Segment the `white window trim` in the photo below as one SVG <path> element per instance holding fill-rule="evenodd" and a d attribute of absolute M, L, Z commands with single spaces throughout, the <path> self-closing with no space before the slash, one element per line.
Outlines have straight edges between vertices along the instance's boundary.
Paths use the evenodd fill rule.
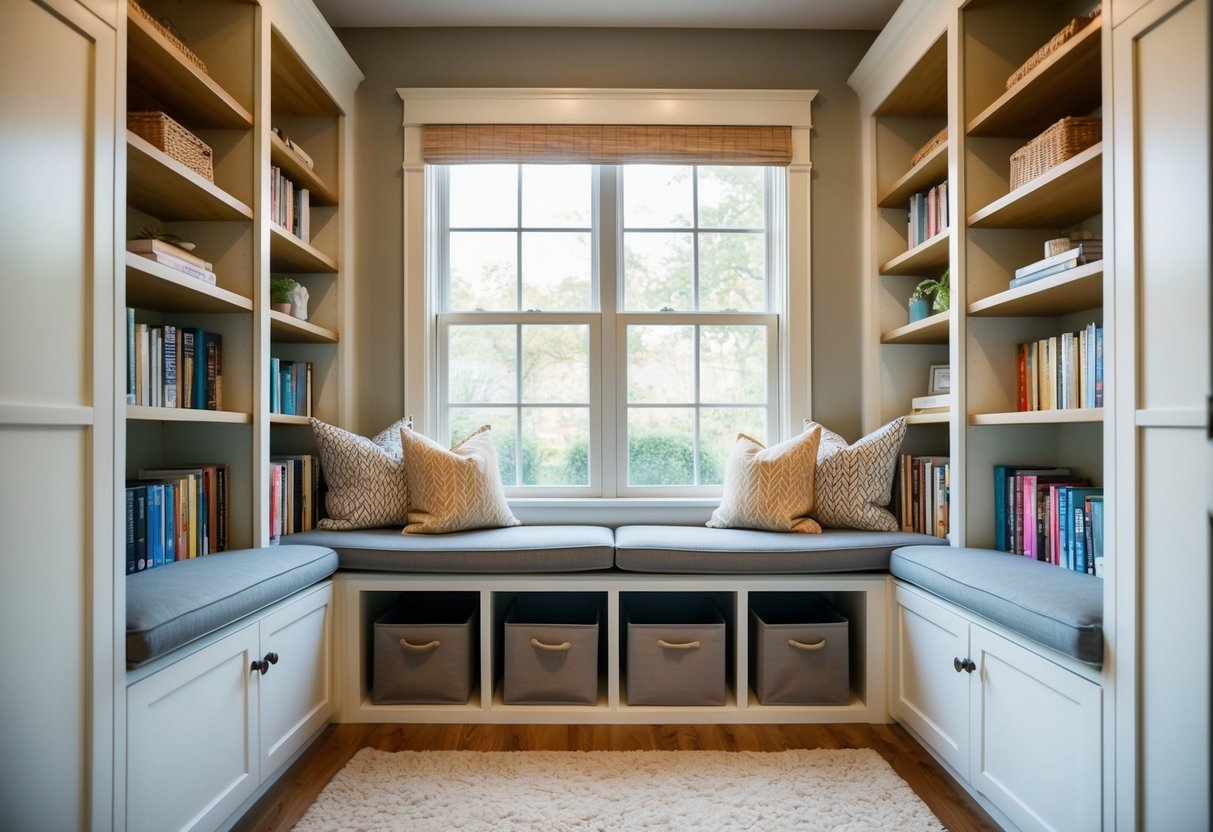
<path fill-rule="evenodd" d="M 405 409 L 414 414 L 416 429 L 429 433 L 437 426 L 436 375 L 437 331 L 433 287 L 427 285 L 426 173 L 422 157 L 422 128 L 427 124 L 583 124 L 785 126 L 792 128 L 792 158 L 787 177 L 787 265 L 782 308 L 787 311 L 778 340 L 780 353 L 779 437 L 787 437 L 811 414 L 811 311 L 810 158 L 811 106 L 817 90 L 718 90 L 525 88 L 397 88 L 403 103 L 403 306 L 404 338 L 403 385 Z"/>

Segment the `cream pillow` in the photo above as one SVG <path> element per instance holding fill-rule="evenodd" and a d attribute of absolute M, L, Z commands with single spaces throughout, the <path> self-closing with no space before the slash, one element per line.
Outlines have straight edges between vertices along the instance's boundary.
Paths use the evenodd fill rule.
<path fill-rule="evenodd" d="M 498 460 L 489 425 L 485 425 L 448 450 L 432 440 L 404 427 L 400 432 L 409 500 L 406 525 L 402 533 L 444 533 L 462 530 L 521 525 L 508 507 L 500 477 Z"/>
<path fill-rule="evenodd" d="M 370 439 L 314 419 L 309 420 L 317 442 L 323 475 L 327 488 L 325 503 L 328 516 L 318 521 L 318 529 L 344 530 L 403 525 L 407 518 L 407 494 L 400 439 L 400 429 L 411 426 L 411 416 L 394 423 Z"/>
<path fill-rule="evenodd" d="M 892 498 L 892 486 L 900 449 L 908 423 L 904 416 L 884 425 L 850 445 L 839 435 L 810 420 L 805 420 L 805 431 L 820 431 L 820 442 L 817 457 L 815 501 L 812 516 L 825 528 L 845 528 L 876 531 L 897 531 L 900 527 L 895 517 L 887 508 Z"/>
<path fill-rule="evenodd" d="M 717 528 L 745 528 L 787 532 L 820 533 L 822 528 L 809 516 L 814 506 L 814 476 L 821 431 L 817 429 L 805 432 L 784 442 L 768 448 L 745 434 L 740 434 L 726 464 L 722 500 L 706 525 Z"/>

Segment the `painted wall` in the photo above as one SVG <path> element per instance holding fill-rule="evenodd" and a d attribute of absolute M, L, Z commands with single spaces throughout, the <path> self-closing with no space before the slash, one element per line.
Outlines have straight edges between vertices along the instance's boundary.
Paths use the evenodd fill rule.
<path fill-rule="evenodd" d="M 402 322 L 401 102 L 395 90 L 399 86 L 470 87 L 816 88 L 812 149 L 813 402 L 815 418 L 853 440 L 860 429 L 861 279 L 860 194 L 861 165 L 857 100 L 845 81 L 875 37 L 875 32 L 741 30 L 563 29 L 543 28 L 463 29 L 343 29 L 337 34 L 367 78 L 357 91 L 355 243 L 359 252 L 355 302 L 356 331 L 345 336 L 354 349 L 357 368 L 352 429 L 372 433 L 421 405 L 402 401 L 402 357 L 405 343 Z"/>

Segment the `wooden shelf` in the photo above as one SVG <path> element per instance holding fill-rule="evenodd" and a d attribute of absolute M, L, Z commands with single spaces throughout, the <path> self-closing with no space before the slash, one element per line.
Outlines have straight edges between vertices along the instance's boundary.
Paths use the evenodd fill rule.
<path fill-rule="evenodd" d="M 932 151 L 891 186 L 884 195 L 878 200 L 877 205 L 883 208 L 893 208 L 904 207 L 914 193 L 926 190 L 947 178 L 948 154 L 948 143 L 946 141 Z"/>
<path fill-rule="evenodd" d="M 995 101 L 967 125 L 967 135 L 975 136 L 1034 137 L 1062 117 L 1087 114 L 1101 105 L 1101 15 L 1035 68 L 1031 73 Z"/>
<path fill-rule="evenodd" d="M 880 275 L 932 276 L 949 266 L 949 245 L 950 233 L 948 229 L 944 229 L 933 237 L 882 265 L 880 269 Z"/>
<path fill-rule="evenodd" d="M 910 414 L 907 418 L 908 425 L 938 424 L 942 424 L 950 422 L 951 416 L 951 411 L 946 412 L 919 414 Z"/>
<path fill-rule="evenodd" d="M 1102 141 L 974 213 L 968 219 L 969 226 L 975 228 L 1058 228 L 1068 226 L 1102 212 Z"/>
<path fill-rule="evenodd" d="M 270 223 L 270 266 L 272 271 L 301 273 L 336 273 L 338 269 L 337 263 L 330 257 L 275 223 Z"/>
<path fill-rule="evenodd" d="M 873 115 L 877 117 L 947 117 L 947 34 L 940 36 L 874 111 Z"/>
<path fill-rule="evenodd" d="M 252 299 L 208 283 L 132 252 L 126 252 L 126 291 L 127 305 L 144 309 L 164 311 L 219 313 L 250 312 L 253 308 Z"/>
<path fill-rule="evenodd" d="M 188 220 L 251 220 L 254 214 L 250 208 L 192 170 L 156 148 L 135 133 L 127 131 L 128 200 L 131 205 L 163 221 Z"/>
<path fill-rule="evenodd" d="M 970 415 L 970 424 L 974 426 L 1001 425 L 1032 425 L 1098 423 L 1103 421 L 1103 407 L 1098 408 L 1078 408 L 1070 409 L 976 414 Z"/>
<path fill-rule="evenodd" d="M 271 162 L 282 169 L 283 173 L 299 187 L 308 189 L 310 205 L 331 206 L 337 205 L 337 194 L 326 185 L 287 145 L 277 134 L 270 132 Z"/>
<path fill-rule="evenodd" d="M 127 420 L 175 422 L 241 424 L 252 424 L 252 416 L 248 413 L 194 409 L 154 407 L 127 405 L 126 412 Z"/>
<path fill-rule="evenodd" d="M 270 413 L 269 416 L 270 423 L 276 425 L 289 425 L 306 426 L 310 425 L 309 417 L 305 416 L 291 415 L 276 413 Z"/>
<path fill-rule="evenodd" d="M 1101 307 L 1103 300 L 1103 261 L 1100 260 L 1012 289 L 984 298 L 969 305 L 968 312 L 970 316 L 995 317 L 1057 316 Z"/>
<path fill-rule="evenodd" d="M 949 311 L 944 311 L 887 332 L 883 334 L 881 340 L 881 344 L 947 344 L 949 340 Z"/>
<path fill-rule="evenodd" d="M 133 83 L 170 107 L 173 118 L 192 128 L 202 127 L 246 129 L 252 126 L 252 114 L 217 83 L 187 60 L 147 19 L 128 7 L 127 47 L 129 67 L 128 76 Z"/>
<path fill-rule="evenodd" d="M 290 315 L 271 310 L 269 314 L 270 318 L 271 340 L 278 342 L 301 343 L 328 343 L 335 344 L 340 340 L 337 332 L 316 325 L 308 321 L 301 320 Z"/>
<path fill-rule="evenodd" d="M 274 30 L 271 35 L 271 112 L 276 113 L 305 116 L 338 116 L 343 115 L 333 99 L 287 43 Z"/>

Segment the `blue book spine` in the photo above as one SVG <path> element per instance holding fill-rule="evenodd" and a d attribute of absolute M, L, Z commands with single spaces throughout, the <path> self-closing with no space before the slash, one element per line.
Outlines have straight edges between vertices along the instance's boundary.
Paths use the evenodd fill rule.
<path fill-rule="evenodd" d="M 1103 534 L 1103 500 L 1092 501 L 1091 506 L 1093 573 L 1098 576 L 1103 576 L 1104 568 Z"/>
<path fill-rule="evenodd" d="M 126 553 L 126 574 L 131 574 L 136 571 L 135 542 L 135 492 L 133 488 L 128 486 L 125 490 Z"/>
<path fill-rule="evenodd" d="M 148 512 L 147 510 L 148 564 L 149 568 L 164 565 L 163 520 L 163 487 L 159 484 L 151 484 L 147 488 Z"/>
<path fill-rule="evenodd" d="M 281 389 L 282 409 L 282 413 L 286 415 L 294 415 L 295 411 L 293 380 L 293 366 L 292 362 L 283 362 L 281 366 L 282 390 Z"/>
<path fill-rule="evenodd" d="M 1087 569 L 1085 538 L 1084 507 L 1081 501 L 1077 501 L 1073 508 L 1073 523 L 1075 542 L 1075 571 L 1086 573 Z"/>
<path fill-rule="evenodd" d="M 164 563 L 173 563 L 176 559 L 176 513 L 177 509 L 176 496 L 176 490 L 173 484 L 166 482 L 163 486 L 164 520 Z"/>
<path fill-rule="evenodd" d="M 1008 544 L 1006 502 L 1007 474 L 1009 466 L 1001 465 L 994 465 L 994 490 L 995 528 L 996 548 L 1000 551 L 1010 551 Z"/>
<path fill-rule="evenodd" d="M 1058 509 L 1060 556 L 1060 565 L 1068 569 L 1073 569 L 1073 555 L 1071 545 L 1070 527 L 1072 518 L 1069 509 L 1071 488 L 1067 486 L 1058 488 Z"/>
<path fill-rule="evenodd" d="M 270 413 L 281 413 L 280 396 L 280 359 L 271 356 L 270 373 Z"/>

